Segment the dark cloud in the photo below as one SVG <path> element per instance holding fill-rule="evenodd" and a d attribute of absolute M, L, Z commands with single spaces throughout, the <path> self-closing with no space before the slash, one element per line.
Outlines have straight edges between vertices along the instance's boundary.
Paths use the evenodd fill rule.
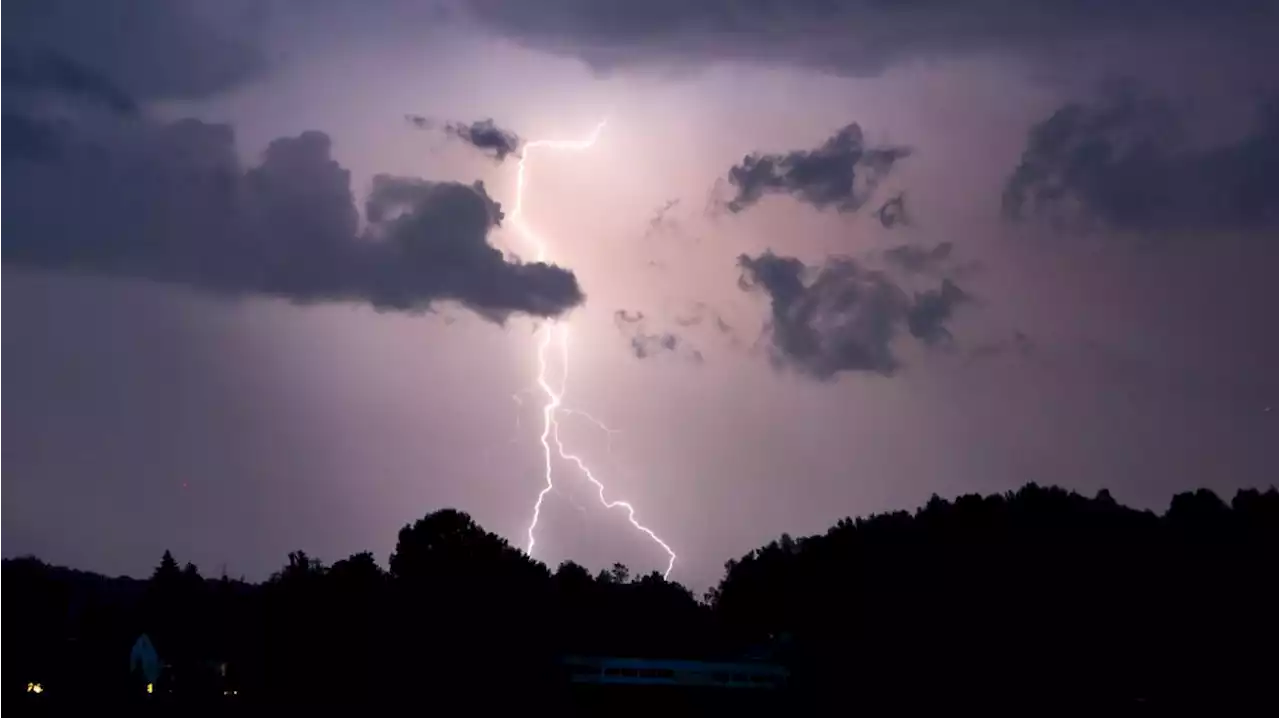
<path fill-rule="evenodd" d="M 724 317 L 721 313 L 709 304 L 701 301 L 696 301 L 690 303 L 680 311 L 676 312 L 673 318 L 674 324 L 684 330 L 692 330 L 699 327 L 708 327 L 716 338 L 733 348 L 741 348 L 744 343 L 737 330 Z"/>
<path fill-rule="evenodd" d="M 432 120 L 422 115 L 414 114 L 406 114 L 405 117 L 406 121 L 418 129 L 424 130 L 435 129 L 436 123 Z"/>
<path fill-rule="evenodd" d="M 662 354 L 677 354 L 686 360 L 695 363 L 703 363 L 704 357 L 700 351 L 687 345 L 686 341 L 672 332 L 661 332 L 651 334 L 639 333 L 631 337 L 630 342 L 633 354 L 638 358 L 642 359 Z"/>
<path fill-rule="evenodd" d="M 729 170 L 728 181 L 737 194 L 726 204 L 730 212 L 739 212 L 754 204 L 767 194 L 787 194 L 820 210 L 833 207 L 840 212 L 855 212 L 865 204 L 896 163 L 910 154 L 909 148 L 893 146 L 866 147 L 861 128 L 853 122 L 840 130 L 816 149 L 791 151 L 779 154 L 750 154 Z"/>
<path fill-rule="evenodd" d="M 1277 118 L 1273 107 L 1261 112 L 1257 129 L 1241 139 L 1221 141 L 1208 148 L 1188 143 L 1170 106 L 1156 99 L 1143 98 L 1131 90 L 1114 92 L 1095 104 L 1068 104 L 1031 129 L 1021 161 L 1006 183 L 1002 210 L 1012 219 L 1042 216 L 1059 225 L 1100 224 L 1115 229 L 1141 231 L 1237 229 L 1274 229 L 1277 215 Z"/>
<path fill-rule="evenodd" d="M 615 310 L 614 317 L 615 323 L 619 325 L 630 325 L 637 324 L 644 321 L 646 317 L 643 312 L 637 310 L 633 312 L 625 309 Z"/>
<path fill-rule="evenodd" d="M 5 112 L 0 117 L 0 139 L 3 155 L 7 160 L 33 160 L 50 158 L 57 154 L 65 139 L 67 127 L 65 122 L 53 119 L 41 118 L 18 112 Z"/>
<path fill-rule="evenodd" d="M 950 343 L 952 335 L 945 325 L 952 317 L 957 306 L 968 300 L 968 295 L 949 279 L 943 279 L 941 287 L 916 293 L 912 304 L 907 311 L 906 320 L 908 329 L 912 335 L 929 346 Z"/>
<path fill-rule="evenodd" d="M 551 0 L 532 4 L 523 0 L 467 0 L 462 4 L 476 22 L 532 47 L 575 56 L 600 69 L 637 65 L 676 65 L 738 60 L 796 64 L 856 76 L 876 75 L 892 65 L 939 57 L 1004 56 L 1050 60 L 1078 55 L 1087 40 L 1124 38 L 1131 46 L 1150 37 L 1212 36 L 1228 50 L 1268 60 L 1274 55 L 1276 5 L 1265 0 L 1227 0 L 1210 4 L 1193 0 L 1171 0 L 1154 5 L 1146 0 L 1073 1 L 1069 0 L 960 0 L 900 3 L 871 0 L 747 0 L 729 3 L 721 0 L 687 0 L 639 3 L 628 0 Z"/>
<path fill-rule="evenodd" d="M 104 126 L 60 126 L 59 132 L 44 138 L 45 152 L 3 157 L 5 195 L 3 260 L 8 265 L 93 273 L 177 283 L 216 293 L 271 295 L 298 301 L 354 301 L 394 310 L 423 310 L 440 301 L 454 301 L 498 322 L 513 312 L 553 317 L 584 300 L 573 273 L 550 265 L 512 263 L 486 241 L 488 232 L 499 224 L 503 214 L 481 185 L 376 176 L 367 206 L 368 229 L 361 233 L 348 172 L 332 158 L 329 137 L 314 131 L 272 141 L 258 165 L 244 170 L 237 159 L 231 127 L 186 120 L 164 125 L 135 120 Z"/>
<path fill-rule="evenodd" d="M 905 293 L 884 274 L 866 269 L 851 259 L 837 258 L 828 260 L 811 281 L 806 282 L 807 267 L 798 259 L 768 252 L 756 257 L 741 255 L 738 262 L 743 272 L 740 282 L 741 288 L 763 290 L 771 299 L 771 318 L 768 324 L 776 363 L 790 365 L 818 378 L 829 378 L 842 371 L 869 371 L 890 376 L 900 365 L 890 346 L 909 302 Z"/>
<path fill-rule="evenodd" d="M 967 353 L 969 362 L 993 359 L 1009 355 L 1025 358 L 1030 356 L 1035 352 L 1037 347 L 1035 341 L 1023 331 L 1015 329 L 1007 339 L 1002 339 L 981 343 L 972 347 Z"/>
<path fill-rule="evenodd" d="M 117 87 L 121 98 L 131 97 L 140 101 L 201 98 L 225 91 L 260 75 L 267 67 L 261 51 L 245 34 L 246 18 L 232 16 L 229 6 L 185 0 L 142 0 L 87 2 L 76 0 L 11 0 L 5 3 L 3 38 L 6 91 L 10 81 L 9 62 L 46 64 L 34 69 L 37 74 L 65 85 L 78 85 L 81 92 L 95 92 L 105 99 L 101 87 Z M 46 58 L 57 58 L 51 66 Z M 95 68 L 88 75 L 84 68 Z"/>
<path fill-rule="evenodd" d="M 691 327 L 708 324 L 719 333 L 723 334 L 732 338 L 735 330 L 722 316 L 719 312 L 706 303 L 698 301 L 694 303 L 685 311 L 675 316 L 675 322 L 681 327 Z"/>
<path fill-rule="evenodd" d="M 436 299 L 455 301 L 497 322 L 513 312 L 542 316 L 556 316 L 584 301 L 574 274 L 551 264 L 508 262 L 502 252 L 487 242 L 487 232 L 498 225 L 502 217 L 498 203 L 490 198 L 481 182 L 471 185 L 380 175 L 375 177 L 365 213 L 372 226 L 369 233 L 392 248 L 378 255 L 370 295 L 376 306 L 411 310 Z"/>
<path fill-rule="evenodd" d="M 889 377 L 901 366 L 892 346 L 902 327 L 926 344 L 935 344 L 950 336 L 945 326 L 964 294 L 952 283 L 945 280 L 941 288 L 910 296 L 883 272 L 870 269 L 847 257 L 832 257 L 813 270 L 798 259 L 768 252 L 755 257 L 741 255 L 737 261 L 742 271 L 740 288 L 765 292 L 772 304 L 767 327 L 775 364 L 794 368 L 817 379 L 829 379 L 842 372 L 871 372 Z"/>
<path fill-rule="evenodd" d="M 617 310 L 614 314 L 615 324 L 628 339 L 632 353 L 636 358 L 643 359 L 665 354 L 675 355 L 693 363 L 702 363 L 704 358 L 701 351 L 690 345 L 688 341 L 671 331 L 650 332 L 646 330 L 647 318 L 642 311 Z"/>
<path fill-rule="evenodd" d="M 3 54 L 3 65 L 0 69 L 4 89 L 12 102 L 15 92 L 19 95 L 32 95 L 34 100 L 44 96 L 68 96 L 96 104 L 115 112 L 128 115 L 136 113 L 138 109 L 134 99 L 101 74 L 53 51 L 38 51 L 22 54 L 6 50 Z"/>
<path fill-rule="evenodd" d="M 927 274 L 936 272 L 949 261 L 952 255 L 953 245 L 949 242 L 941 242 L 929 248 L 913 244 L 904 244 L 884 251 L 883 255 L 887 263 L 903 272 L 917 274 Z"/>
<path fill-rule="evenodd" d="M 901 224 L 909 224 L 909 218 L 906 207 L 905 198 L 905 193 L 899 193 L 883 202 L 876 212 L 876 217 L 884 228 L 891 229 Z"/>
<path fill-rule="evenodd" d="M 510 155 L 518 153 L 522 141 L 516 133 L 496 126 L 492 119 L 484 119 L 470 123 L 442 122 L 420 114 L 405 114 L 405 120 L 417 130 L 442 130 L 446 135 L 463 141 L 484 152 L 489 153 L 500 162 Z"/>
<path fill-rule="evenodd" d="M 656 210 L 650 220 L 644 236 L 648 238 L 663 233 L 674 231 L 680 226 L 677 220 L 670 216 L 674 208 L 678 206 L 680 202 L 679 198 L 674 198 L 669 200 Z"/>
<path fill-rule="evenodd" d="M 483 119 L 469 124 L 459 123 L 447 123 L 444 128 L 446 133 L 464 141 L 483 151 L 492 152 L 494 157 L 501 163 L 508 155 L 517 154 L 522 140 L 513 132 L 496 126 L 492 119 Z"/>

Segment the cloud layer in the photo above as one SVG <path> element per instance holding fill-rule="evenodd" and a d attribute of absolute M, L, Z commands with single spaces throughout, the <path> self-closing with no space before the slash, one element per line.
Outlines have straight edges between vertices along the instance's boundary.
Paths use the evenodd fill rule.
<path fill-rule="evenodd" d="M 4 178 L 6 182 L 3 259 L 8 264 L 172 282 L 219 293 L 271 295 L 298 301 L 355 301 L 390 310 L 423 310 L 440 301 L 453 301 L 497 322 L 514 313 L 554 317 L 583 302 L 583 294 L 572 272 L 547 264 L 510 262 L 487 241 L 489 231 L 501 224 L 502 211 L 480 183 L 431 182 L 414 178 L 377 176 L 366 207 L 367 226 L 362 232 L 348 172 L 332 158 L 330 138 L 313 131 L 272 141 L 256 167 L 240 167 L 230 126 L 189 120 L 163 125 L 135 119 L 106 122 L 89 113 L 78 122 L 11 113 L 5 116 Z"/>
<path fill-rule="evenodd" d="M 494 158 L 500 162 L 510 155 L 517 153 L 521 144 L 521 139 L 516 133 L 496 126 L 492 119 L 483 119 L 468 124 L 462 123 L 447 123 L 444 128 L 446 133 L 463 141 L 486 153 L 491 153 Z"/>
<path fill-rule="evenodd" d="M 1124 39 L 1130 47 L 1153 37 L 1213 36 L 1238 53 L 1256 52 L 1261 60 L 1274 54 L 1275 4 L 1259 0 L 1227 0 L 1210 4 L 1189 0 L 1171 0 L 1154 5 L 1144 0 L 1111 0 L 1104 2 L 1057 0 L 961 0 L 901 3 L 866 0 L 746 0 L 731 3 L 718 0 L 690 0 L 638 3 L 627 0 L 550 0 L 533 4 L 523 0 L 465 0 L 461 4 L 472 21 L 533 48 L 575 56 L 600 69 L 640 65 L 681 65 L 734 60 L 793 64 L 857 76 L 876 75 L 892 65 L 940 57 L 1015 56 L 1027 59 L 1060 59 L 1070 53 L 1079 53 L 1084 41 L 1099 38 Z"/>
<path fill-rule="evenodd" d="M 871 269 L 848 257 L 832 257 L 814 269 L 795 258 L 767 252 L 757 256 L 741 255 L 738 260 L 742 273 L 739 284 L 743 290 L 763 292 L 770 300 L 770 318 L 766 326 L 775 365 L 790 367 L 815 378 L 827 379 L 844 372 L 869 372 L 886 376 L 893 375 L 902 365 L 892 346 L 902 329 L 929 346 L 950 340 L 946 324 L 966 295 L 947 279 L 939 289 L 910 295 L 883 272 Z"/>
<path fill-rule="evenodd" d="M 1021 161 L 1008 180 L 1003 195 L 1003 210 L 1012 220 L 1040 216 L 1065 225 L 1098 223 L 1113 229 L 1140 231 L 1238 229 L 1269 229 L 1275 226 L 1277 214 L 1277 122 L 1274 108 L 1260 113 L 1256 129 L 1241 139 L 1220 141 L 1207 149 L 1184 142 L 1175 113 L 1165 103 L 1122 90 L 1094 103 L 1068 103 L 1031 129 Z"/>
<path fill-rule="evenodd" d="M 882 203 L 875 213 L 878 220 L 885 229 L 892 229 L 897 226 L 909 224 L 910 220 L 906 206 L 905 193 L 901 192 Z"/>
<path fill-rule="evenodd" d="M 632 354 L 640 360 L 666 354 L 680 357 L 692 363 L 699 364 L 703 361 L 703 354 L 685 339 L 671 331 L 652 332 L 647 329 L 648 320 L 644 313 L 637 311 L 617 310 L 614 314 L 614 324 L 628 340 Z"/>
<path fill-rule="evenodd" d="M 489 118 L 475 121 L 470 123 L 450 122 L 442 123 L 420 114 L 407 114 L 404 119 L 418 130 L 431 130 L 440 129 L 448 136 L 462 141 L 502 162 L 510 155 L 518 154 L 522 140 L 515 132 L 499 127 Z"/>
<path fill-rule="evenodd" d="M 137 101 L 202 98 L 231 89 L 261 75 L 268 67 L 263 53 L 243 31 L 245 18 L 233 16 L 234 8 L 186 0 L 144 0 L 89 2 L 74 0 L 12 0 L 6 3 L 3 30 L 4 65 L 52 56 L 71 67 L 94 68 L 93 74 L 106 80 Z M 9 75 L 4 76 L 8 90 Z"/>
<path fill-rule="evenodd" d="M 730 212 L 739 212 L 753 205 L 767 194 L 786 194 L 819 210 L 833 207 L 839 212 L 855 212 L 867 202 L 881 182 L 898 162 L 911 154 L 909 148 L 893 146 L 866 147 L 861 128 L 855 123 L 849 123 L 815 149 L 768 154 L 753 152 L 729 170 L 728 181 L 737 194 L 726 203 Z"/>
<path fill-rule="evenodd" d="M 25 52 L 4 51 L 2 71 L 3 85 L 11 102 L 15 99 L 31 102 L 49 96 L 74 96 L 120 114 L 132 115 L 137 113 L 138 107 L 133 98 L 100 73 L 56 52 L 45 50 Z"/>
<path fill-rule="evenodd" d="M 941 242 L 929 248 L 913 244 L 903 244 L 883 251 L 883 256 L 886 262 L 893 267 L 903 272 L 911 274 L 929 274 L 937 271 L 950 260 L 954 248 L 951 242 Z"/>

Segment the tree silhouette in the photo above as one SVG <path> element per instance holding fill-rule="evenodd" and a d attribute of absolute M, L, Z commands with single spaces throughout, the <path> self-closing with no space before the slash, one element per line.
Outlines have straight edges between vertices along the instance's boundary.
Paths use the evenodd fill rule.
<path fill-rule="evenodd" d="M 795 538 L 787 534 L 726 563 L 723 577 L 702 599 L 656 572 L 635 574 L 620 562 L 597 572 L 566 560 L 553 573 L 458 510 L 442 509 L 402 528 L 385 572 L 367 551 L 327 565 L 301 550 L 289 553 L 282 568 L 262 585 L 202 577 L 194 564 L 180 564 L 167 550 L 148 580 L 114 579 L 48 566 L 33 559 L 5 560 L 11 621 L 4 685 L 13 691 L 36 679 L 97 701 L 130 695 L 126 656 L 139 632 L 148 632 L 166 664 L 163 700 L 206 702 L 238 695 L 276 707 L 399 706 L 429 694 L 437 706 L 463 705 L 480 714 L 527 711 L 533 706 L 565 712 L 581 698 L 559 672 L 558 656 L 571 655 L 782 661 L 792 672 L 783 707 L 771 706 L 758 692 L 732 712 L 767 709 L 790 715 L 829 711 L 907 713 L 972 706 L 1108 708 L 1147 703 L 1233 713 L 1271 707 L 1268 655 L 1278 526 L 1277 491 L 1241 490 L 1229 503 L 1205 490 L 1176 495 L 1163 515 L 1123 507 L 1105 490 L 1093 497 L 1031 484 L 1004 494 L 931 499 L 918 509 L 840 520 L 823 534 Z M 648 708 L 638 696 L 608 698 L 585 712 Z M 723 694 L 696 712 L 718 714 L 730 710 Z"/>
<path fill-rule="evenodd" d="M 166 550 L 163 554 L 160 562 L 152 573 L 152 582 L 176 584 L 181 572 L 177 563 L 170 551 Z"/>
<path fill-rule="evenodd" d="M 547 650 L 551 628 L 545 624 L 551 579 L 544 565 L 535 562 L 497 535 L 484 531 L 464 512 L 448 509 L 434 512 L 401 530 L 389 564 L 402 622 L 397 628 L 397 655 L 412 658 L 396 662 L 400 680 L 411 681 L 414 674 L 431 674 L 460 692 L 475 689 L 487 678 L 476 668 L 500 654 L 527 667 L 516 680 L 521 685 L 548 670 L 552 657 Z M 437 649 L 426 655 L 414 648 L 430 644 Z"/>
<path fill-rule="evenodd" d="M 609 582 L 620 585 L 628 582 L 630 575 L 630 571 L 628 567 L 620 563 L 614 563 L 609 572 L 608 578 Z"/>

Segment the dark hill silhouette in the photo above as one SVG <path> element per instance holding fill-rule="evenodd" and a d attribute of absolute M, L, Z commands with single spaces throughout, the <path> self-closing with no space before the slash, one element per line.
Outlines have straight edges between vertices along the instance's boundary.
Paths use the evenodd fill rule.
<path fill-rule="evenodd" d="M 385 572 L 368 552 L 326 566 L 299 550 L 262 585 L 201 577 L 195 565 L 181 566 L 167 551 L 150 579 L 108 578 L 23 558 L 3 562 L 5 634 L 4 691 L 12 696 L 38 681 L 45 693 L 22 698 L 52 706 L 69 701 L 224 705 L 241 714 L 253 707 L 354 704 L 467 708 L 482 715 L 509 708 L 567 711 L 578 700 L 558 661 L 568 655 L 709 660 L 771 659 L 789 668 L 792 678 L 775 703 L 752 697 L 744 706 L 786 714 L 911 712 L 928 707 L 1005 706 L 1039 713 L 1058 706 L 1097 709 L 1199 705 L 1228 712 L 1275 710 L 1271 633 L 1277 597 L 1277 492 L 1240 491 L 1229 505 L 1207 490 L 1177 495 L 1164 515 L 1122 507 L 1104 491 L 1092 499 L 1064 490 L 1030 485 L 1004 495 L 934 498 L 918 510 L 842 520 L 824 534 L 796 539 L 786 536 L 726 564 L 724 579 L 701 600 L 655 573 L 633 578 L 622 564 L 596 574 L 568 561 L 552 572 L 457 510 L 439 510 L 402 529 Z M 148 633 L 168 667 L 151 696 L 128 670 L 128 650 L 141 632 Z M 727 693 L 698 709 L 718 715 L 731 701 Z M 640 698 L 612 701 L 612 712 L 639 710 Z"/>

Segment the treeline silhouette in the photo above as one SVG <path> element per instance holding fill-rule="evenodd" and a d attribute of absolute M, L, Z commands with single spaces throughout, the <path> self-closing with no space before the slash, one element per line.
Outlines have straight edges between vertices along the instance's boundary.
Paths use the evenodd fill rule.
<path fill-rule="evenodd" d="M 402 529 L 385 571 L 367 551 L 327 566 L 299 550 L 263 584 L 203 577 L 193 564 L 180 565 L 167 551 L 149 580 L 111 579 L 26 558 L 4 561 L 5 691 L 11 695 L 38 681 L 47 691 L 38 700 L 70 696 L 99 705 L 113 701 L 239 702 L 240 706 L 354 703 L 410 705 L 453 701 L 483 715 L 503 707 L 569 707 L 574 697 L 557 659 L 568 654 L 714 660 L 770 659 L 790 669 L 786 714 L 969 705 L 1066 706 L 1191 705 L 1275 710 L 1275 659 L 1271 639 L 1277 602 L 1277 491 L 1240 490 L 1229 505 L 1207 489 L 1175 496 L 1164 515 L 1122 507 L 1104 491 L 1091 499 L 1062 489 L 1030 486 L 1001 495 L 932 499 L 922 508 L 840 521 L 824 534 L 794 539 L 787 535 L 726 564 L 724 578 L 702 598 L 656 573 L 634 576 L 621 564 L 595 574 L 569 561 L 552 571 L 454 509 L 439 510 Z M 145 631 L 168 666 L 154 696 L 129 671 L 129 649 Z"/>

